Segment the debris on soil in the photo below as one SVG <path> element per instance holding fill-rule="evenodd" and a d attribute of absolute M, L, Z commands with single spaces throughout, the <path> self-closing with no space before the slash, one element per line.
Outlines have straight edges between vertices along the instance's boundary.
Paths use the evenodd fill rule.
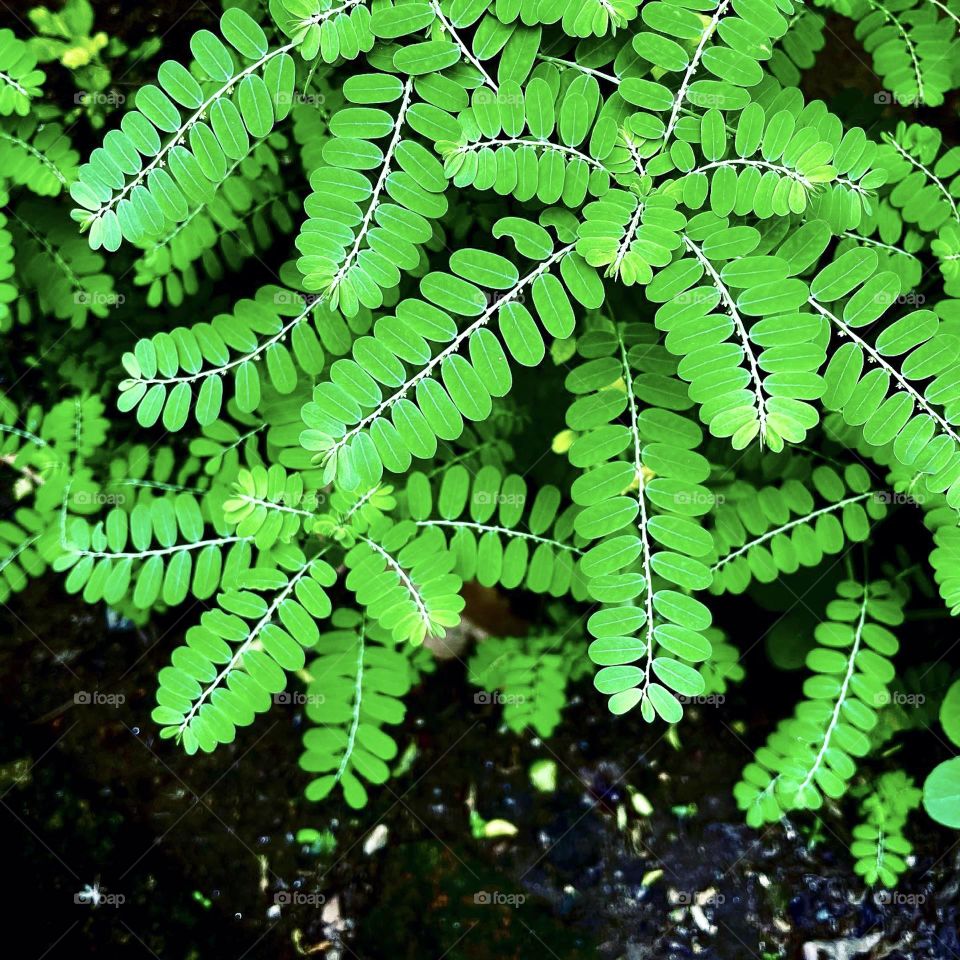
<path fill-rule="evenodd" d="M 734 720 L 761 736 L 776 717 L 784 692 L 770 689 L 767 703 L 730 697 L 722 709 L 691 709 L 679 733 L 684 747 L 629 716 L 612 725 L 589 698 L 575 693 L 560 729 L 548 741 L 504 734 L 497 705 L 477 704 L 459 663 L 447 661 L 411 698 L 400 738 L 409 767 L 375 794 L 361 813 L 333 799 L 311 806 L 296 762 L 302 717 L 296 709 L 275 711 L 214 754 L 188 757 L 157 737 L 149 721 L 157 669 L 182 629 L 174 617 L 143 632 L 107 632 L 97 611 L 82 614 L 54 580 L 32 584 L 0 633 L 0 773 L 5 777 L 7 830 L 17 838 L 14 870 L 46 904 L 45 948 L 63 938 L 50 956 L 84 957 L 127 947 L 165 957 L 233 955 L 284 960 L 308 955 L 369 960 L 502 960 L 540 956 L 568 960 L 729 960 L 740 957 L 853 960 L 858 949 L 872 960 L 952 960 L 960 949 L 957 932 L 959 859 L 944 833 L 920 820 L 912 835 L 916 861 L 894 896 L 866 890 L 852 872 L 839 812 L 825 814 L 820 839 L 801 818 L 755 831 L 745 826 L 730 792 L 749 751 L 728 729 Z M 94 910 L 73 895 L 90 878 L 124 902 Z M 85 704 L 74 693 L 92 689 L 104 694 Z"/>

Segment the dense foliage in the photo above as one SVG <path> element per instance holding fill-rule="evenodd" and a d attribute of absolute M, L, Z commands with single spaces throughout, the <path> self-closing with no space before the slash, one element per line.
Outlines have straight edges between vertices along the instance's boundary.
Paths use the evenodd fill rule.
<path fill-rule="evenodd" d="M 563 0 L 280 0 L 234 3 L 126 101 L 112 86 L 109 63 L 128 54 L 96 33 L 84 0 L 73 0 L 39 39 L 0 30 L 0 326 L 10 342 L 0 415 L 8 517 L 0 526 L 0 600 L 52 567 L 70 591 L 136 621 L 187 603 L 194 622 L 159 674 L 155 723 L 188 752 L 213 750 L 295 690 L 310 722 L 301 763 L 314 801 L 340 790 L 353 808 L 392 775 L 406 693 L 434 669 L 429 647 L 466 637 L 467 676 L 513 732 L 550 736 L 574 681 L 592 672 L 597 706 L 665 726 L 744 679 L 737 628 L 769 602 L 768 586 L 805 571 L 832 584 L 833 599 L 795 597 L 770 664 L 805 669 L 802 697 L 745 768 L 735 797 L 753 826 L 852 795 L 860 805 L 852 853 L 865 880 L 891 885 L 908 864 L 907 815 L 922 802 L 935 821 L 960 829 L 960 757 L 941 762 L 920 789 L 888 759 L 904 733 L 934 725 L 960 748 L 960 685 L 941 669 L 898 670 L 912 612 L 960 612 L 960 147 L 945 145 L 933 112 L 958 85 L 960 6 L 953 0 L 832 0 L 809 7 L 792 0 Z M 871 102 L 830 108 L 799 89 L 825 43 L 826 18 L 849 18 L 879 85 Z M 486 636 L 463 619 L 467 581 L 520 598 L 540 617 L 529 636 Z M 71 107 L 57 106 L 37 59 L 69 68 L 80 92 Z M 920 516 L 930 538 L 880 550 L 883 530 Z M 84 163 L 70 140 L 79 121 L 108 130 Z M 742 610 L 739 622 L 712 622 L 717 609 Z"/>

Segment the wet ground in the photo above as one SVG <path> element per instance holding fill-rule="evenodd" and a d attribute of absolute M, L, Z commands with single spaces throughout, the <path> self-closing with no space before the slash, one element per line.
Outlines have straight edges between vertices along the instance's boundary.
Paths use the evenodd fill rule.
<path fill-rule="evenodd" d="M 28 957 L 290 958 L 303 955 L 380 960 L 486 960 L 490 958 L 718 958 L 827 957 L 952 958 L 960 954 L 957 932 L 960 847 L 918 815 L 913 823 L 916 862 L 889 903 L 852 875 L 842 814 L 829 810 L 818 827 L 807 818 L 757 832 L 744 826 L 729 793 L 749 752 L 782 710 L 783 696 L 770 691 L 768 704 L 734 695 L 722 706 L 693 710 L 674 738 L 630 718 L 612 721 L 587 689 L 578 692 L 561 728 L 548 743 L 497 732 L 499 707 L 475 704 L 457 663 L 445 663 L 412 698 L 400 743 L 409 747 L 410 769 L 378 792 L 360 815 L 335 800 L 312 806 L 301 795 L 305 780 L 297 768 L 299 708 L 280 706 L 211 757 L 189 758 L 156 737 L 149 718 L 156 675 L 192 614 L 141 631 L 108 630 L 102 610 L 79 607 L 51 580 L 34 584 L 3 619 L 0 664 L 3 687 L 0 739 L 0 815 L 18 898 L 45 921 L 27 925 Z M 529 768 L 537 760 L 556 763 L 556 789 L 542 793 L 530 783 Z M 499 819 L 517 828 L 513 836 L 475 837 L 471 825 Z M 104 901 L 96 908 L 77 895 L 96 884 Z"/>

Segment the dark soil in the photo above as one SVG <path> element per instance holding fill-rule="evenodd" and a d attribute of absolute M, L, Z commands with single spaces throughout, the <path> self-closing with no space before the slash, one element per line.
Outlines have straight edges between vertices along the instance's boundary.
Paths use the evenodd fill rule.
<path fill-rule="evenodd" d="M 843 957 L 850 946 L 867 946 L 869 958 L 950 958 L 957 955 L 958 855 L 953 838 L 916 816 L 916 862 L 889 904 L 853 877 L 841 812 L 827 810 L 818 828 L 808 818 L 755 831 L 744 826 L 730 792 L 750 751 L 782 711 L 783 691 L 760 703 L 733 696 L 726 704 L 693 710 L 678 731 L 680 742 L 629 717 L 611 721 L 588 688 L 575 698 L 560 729 L 548 743 L 498 733 L 498 707 L 476 705 L 458 663 L 445 663 L 413 697 L 400 741 L 417 749 L 410 770 L 377 792 L 360 815 L 333 799 L 315 807 L 302 798 L 304 779 L 297 766 L 299 707 L 279 707 L 214 755 L 191 758 L 157 738 L 149 717 L 156 675 L 184 628 L 173 618 L 147 632 L 107 629 L 102 610 L 80 607 L 51 580 L 34 584 L 5 617 L 0 659 L 3 688 L 0 739 L 1 810 L 18 902 L 34 904 L 45 921 L 21 926 L 30 957 L 286 958 L 304 954 L 370 960 L 486 960 L 490 958 L 679 958 L 802 957 L 805 943 L 824 941 L 827 957 Z M 470 827 L 470 805 L 487 821 L 500 817 L 517 827 L 515 836 L 474 840 Z M 529 764 L 544 757 L 558 764 L 556 792 L 540 794 L 529 783 Z M 294 837 L 304 826 L 332 832 L 334 852 L 318 853 Z M 96 881 L 109 901 L 96 908 L 75 901 L 75 894 Z M 383 846 L 370 851 L 373 830 Z"/>

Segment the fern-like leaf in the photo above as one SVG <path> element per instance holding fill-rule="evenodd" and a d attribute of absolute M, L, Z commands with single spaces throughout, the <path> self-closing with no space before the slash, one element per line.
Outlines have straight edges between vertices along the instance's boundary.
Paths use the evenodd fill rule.
<path fill-rule="evenodd" d="M 850 851 L 855 860 L 854 869 L 870 886 L 879 883 L 886 887 L 894 887 L 900 875 L 907 870 L 906 858 L 912 853 L 912 846 L 902 832 L 910 812 L 918 807 L 923 793 L 903 771 L 893 771 L 882 775 L 869 789 L 861 791 L 860 810 L 862 820 L 854 827 Z"/>
<path fill-rule="evenodd" d="M 681 383 L 673 375 L 675 367 L 650 328 L 637 325 L 598 330 L 578 340 L 578 350 L 586 360 L 567 375 L 566 388 L 578 397 L 567 413 L 568 426 L 578 434 L 568 452 L 571 463 L 584 472 L 572 485 L 572 500 L 583 508 L 575 520 L 575 531 L 588 540 L 597 540 L 580 561 L 590 597 L 604 606 L 586 621 L 591 636 L 590 657 L 601 668 L 594 679 L 597 690 L 608 695 L 611 712 L 621 714 L 639 705 L 644 719 L 678 722 L 684 710 L 672 691 L 687 697 L 702 694 L 705 680 L 692 665 L 710 656 L 710 644 L 703 633 L 711 624 L 710 611 L 688 591 L 708 589 L 713 577 L 703 560 L 711 551 L 711 536 L 694 520 L 708 511 L 713 497 L 702 484 L 709 474 L 709 462 L 695 450 L 702 438 L 700 428 L 678 412 L 691 406 Z"/>
<path fill-rule="evenodd" d="M 324 799 L 339 785 L 349 806 L 359 809 L 366 805 L 368 796 L 363 780 L 378 786 L 390 777 L 389 763 L 398 755 L 396 741 L 381 728 L 402 722 L 406 710 L 400 698 L 406 694 L 416 674 L 410 659 L 410 647 L 397 647 L 386 630 L 354 611 L 342 609 L 335 612 L 330 620 L 334 630 L 324 632 L 314 646 L 318 655 L 306 668 L 310 678 L 306 695 L 306 715 L 314 725 L 303 736 L 304 751 L 298 763 L 306 773 L 317 775 L 306 787 L 306 797 L 314 802 Z"/>
<path fill-rule="evenodd" d="M 455 572 L 464 580 L 476 580 L 484 586 L 520 587 L 558 597 L 571 591 L 576 599 L 584 599 L 584 585 L 577 566 L 582 551 L 574 542 L 573 528 L 575 508 L 558 513 L 561 502 L 560 490 L 550 484 L 539 488 L 528 509 L 527 482 L 517 474 L 502 475 L 494 466 L 483 466 L 472 478 L 466 468 L 458 464 L 447 468 L 437 489 L 423 473 L 410 473 L 406 490 L 408 511 L 418 527 L 440 529 L 448 539 L 448 546 L 456 558 Z"/>
<path fill-rule="evenodd" d="M 856 770 L 857 760 L 870 750 L 869 733 L 877 722 L 877 710 L 890 699 L 887 687 L 895 674 L 890 659 L 898 650 L 897 637 L 887 628 L 902 623 L 905 595 L 882 580 L 863 584 L 846 579 L 837 586 L 837 598 L 828 604 L 825 618 L 815 629 L 816 646 L 807 656 L 807 666 L 812 672 L 804 684 L 804 699 L 797 707 L 794 717 L 782 723 L 746 769 L 734 792 L 751 825 L 777 820 L 789 810 L 821 808 L 825 796 L 836 799 L 844 795 Z"/>
<path fill-rule="evenodd" d="M 773 582 L 782 574 L 792 574 L 802 567 L 817 567 L 826 556 L 836 555 L 850 542 L 862 542 L 868 538 L 874 524 L 886 516 L 888 493 L 873 490 L 870 475 L 862 465 L 847 466 L 842 476 L 829 466 L 816 466 L 806 483 L 791 478 L 778 487 L 770 486 L 757 489 L 748 484 L 716 510 L 714 533 L 716 556 L 711 568 L 714 574 L 711 591 L 742 593 L 754 579 L 763 583 Z"/>
<path fill-rule="evenodd" d="M 447 549 L 443 536 L 437 529 L 418 532 L 414 524 L 407 521 L 376 531 L 376 537 L 359 533 L 356 545 L 346 553 L 345 562 L 349 571 L 345 582 L 365 612 L 391 633 L 395 641 L 407 640 L 418 646 L 428 637 L 442 637 L 447 629 L 457 626 L 464 603 L 459 591 L 463 581 L 452 572 L 456 560 Z"/>
<path fill-rule="evenodd" d="M 31 101 L 40 95 L 45 76 L 43 71 L 36 69 L 37 59 L 30 49 L 29 45 L 15 36 L 12 30 L 4 28 L 0 32 L 0 116 L 9 116 L 13 114 L 26 117 L 31 107 Z"/>
<path fill-rule="evenodd" d="M 147 609 L 160 601 L 169 606 L 181 603 L 189 593 L 201 600 L 211 597 L 222 583 L 228 583 L 251 565 L 250 538 L 224 534 L 205 537 L 205 524 L 201 507 L 194 496 L 184 493 L 174 496 L 159 496 L 136 504 L 128 514 L 122 506 L 111 509 L 104 520 L 93 524 L 76 517 L 67 526 L 63 552 L 54 565 L 56 570 L 69 571 L 65 585 L 69 593 L 82 593 L 86 602 L 94 603 L 101 599 L 112 605 L 129 596 L 135 608 Z"/>
<path fill-rule="evenodd" d="M 160 671 L 154 721 L 161 725 L 160 737 L 177 739 L 188 753 L 213 751 L 218 744 L 233 741 L 237 727 L 251 724 L 257 714 L 268 711 L 275 696 L 285 690 L 288 672 L 304 669 L 305 649 L 312 647 L 320 636 L 315 621 L 329 616 L 332 606 L 325 589 L 337 579 L 334 570 L 319 556 L 308 561 L 295 547 L 284 554 L 282 569 L 250 568 L 231 577 L 232 587 L 217 596 L 218 607 L 201 614 L 200 623 L 187 630 L 186 643 L 173 652 L 170 666 Z"/>
<path fill-rule="evenodd" d="M 116 251 L 124 239 L 137 243 L 187 219 L 191 204 L 207 204 L 228 172 L 230 162 L 246 155 L 251 141 L 265 137 L 291 110 L 296 67 L 290 52 L 299 47 L 305 56 L 315 37 L 318 47 L 321 28 L 362 1 L 347 0 L 338 7 L 329 6 L 298 20 L 293 41 L 271 49 L 263 29 L 238 7 L 227 10 L 220 19 L 220 30 L 226 43 L 211 31 L 203 30 L 192 36 L 193 72 L 175 61 L 164 61 L 158 72 L 159 85 L 147 84 L 137 92 L 136 109 L 125 114 L 120 130 L 111 131 L 79 171 L 79 181 L 71 186 L 71 196 L 79 205 L 72 215 L 89 234 L 90 247 Z"/>
<path fill-rule="evenodd" d="M 513 381 L 503 344 L 517 362 L 532 367 L 546 355 L 543 338 L 528 307 L 519 300 L 529 294 L 547 332 L 558 337 L 570 336 L 575 321 L 570 296 L 585 306 L 598 306 L 602 298 L 599 279 L 575 253 L 571 242 L 557 248 L 545 228 L 514 218 L 504 218 L 493 227 L 494 236 L 513 235 L 518 250 L 536 261 L 521 277 L 515 264 L 498 254 L 472 248 L 459 249 L 450 257 L 450 273 L 430 272 L 419 282 L 423 299 L 402 300 L 395 315 L 378 319 L 372 335 L 359 338 L 353 346 L 352 360 L 340 364 L 330 380 L 315 387 L 313 402 L 304 406 L 302 444 L 324 463 L 328 480 L 336 476 L 342 487 L 374 486 L 384 471 L 405 472 L 413 458 L 429 458 L 436 452 L 438 439 L 453 440 L 463 434 L 464 420 L 481 421 L 491 414 L 492 398 L 506 395 Z M 493 319 L 498 320 L 500 339 L 487 328 Z M 428 341 L 446 345 L 433 355 Z M 459 331 L 454 317 L 466 318 L 467 324 Z M 552 271 L 557 268 L 564 284 Z M 460 351 L 469 350 L 469 361 Z"/>

